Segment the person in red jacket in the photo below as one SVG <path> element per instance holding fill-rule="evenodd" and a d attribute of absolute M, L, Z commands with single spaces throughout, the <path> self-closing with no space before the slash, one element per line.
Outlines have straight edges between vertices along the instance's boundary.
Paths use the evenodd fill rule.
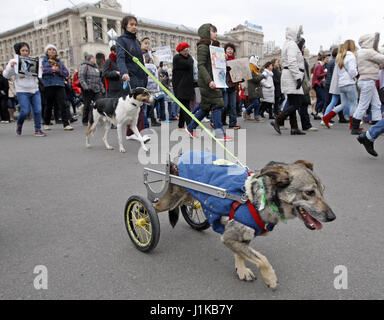
<path fill-rule="evenodd" d="M 327 75 L 327 70 L 323 67 L 325 63 L 325 61 L 327 57 L 323 54 L 319 54 L 318 58 L 318 62 L 314 69 L 313 73 L 312 82 L 312 86 L 314 89 L 316 93 L 317 102 L 315 107 L 316 115 L 317 117 L 320 112 L 324 113 L 326 106 L 326 91 L 324 87 L 323 80 L 324 80 L 326 75 Z"/>
<path fill-rule="evenodd" d="M 79 77 L 79 73 L 77 72 L 76 71 L 73 75 L 73 80 L 72 85 L 73 89 L 77 95 L 80 95 L 82 91 L 81 88 Z"/>

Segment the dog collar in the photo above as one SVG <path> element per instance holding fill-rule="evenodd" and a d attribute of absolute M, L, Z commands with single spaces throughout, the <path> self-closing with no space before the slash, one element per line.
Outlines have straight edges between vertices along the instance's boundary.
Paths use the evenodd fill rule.
<path fill-rule="evenodd" d="M 280 213 L 278 206 L 273 202 L 268 202 L 266 198 L 266 195 L 264 183 L 262 178 L 255 178 L 251 181 L 253 182 L 257 182 L 259 186 L 260 198 L 260 205 L 258 210 L 259 212 L 265 209 L 266 206 L 268 206 L 269 210 L 278 218 L 284 223 L 287 223 L 287 219 L 285 217 L 282 213 Z"/>

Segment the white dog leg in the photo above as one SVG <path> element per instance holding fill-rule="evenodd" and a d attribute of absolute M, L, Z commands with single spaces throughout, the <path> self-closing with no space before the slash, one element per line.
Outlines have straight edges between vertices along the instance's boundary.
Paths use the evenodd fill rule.
<path fill-rule="evenodd" d="M 123 145 L 123 139 L 124 129 L 126 126 L 120 123 L 117 124 L 118 141 L 119 145 L 119 149 L 120 153 L 126 153 L 126 151 Z"/>
<path fill-rule="evenodd" d="M 104 126 L 105 132 L 103 138 L 104 143 L 108 151 L 109 150 L 113 150 L 115 149 L 111 146 L 109 144 L 107 139 L 110 128 L 110 124 L 109 121 L 105 121 Z"/>
<path fill-rule="evenodd" d="M 90 136 L 91 134 L 94 135 L 94 133 L 98 124 L 100 120 L 100 114 L 96 111 L 98 110 L 93 110 L 93 117 L 94 121 L 92 125 L 89 123 L 88 125 L 88 129 L 86 135 L 86 147 L 89 148 L 91 147 L 90 140 Z"/>
<path fill-rule="evenodd" d="M 149 150 L 146 146 L 144 142 L 144 139 L 140 133 L 137 127 L 136 126 L 132 126 L 131 128 L 135 135 L 138 137 L 142 147 L 145 152 L 149 151 Z"/>

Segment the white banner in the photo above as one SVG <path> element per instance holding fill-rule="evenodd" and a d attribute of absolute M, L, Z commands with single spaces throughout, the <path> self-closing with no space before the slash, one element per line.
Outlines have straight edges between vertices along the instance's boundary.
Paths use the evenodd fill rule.
<path fill-rule="evenodd" d="M 249 64 L 249 59 L 247 58 L 240 58 L 242 59 L 238 59 L 227 61 L 228 66 L 231 68 L 229 72 L 233 83 L 244 81 L 242 80 L 246 80 L 245 81 L 252 79 L 252 76 Z"/>
<path fill-rule="evenodd" d="M 157 64 L 158 66 L 160 62 L 168 63 L 172 63 L 173 61 L 173 57 L 172 52 L 170 46 L 162 46 L 164 47 L 160 47 L 152 48 L 152 54 L 154 58 L 156 66 Z"/>
<path fill-rule="evenodd" d="M 215 83 L 217 88 L 227 88 L 226 79 L 226 62 L 224 48 L 217 47 L 213 46 L 210 46 L 210 50 L 211 60 L 212 66 L 213 80 Z"/>

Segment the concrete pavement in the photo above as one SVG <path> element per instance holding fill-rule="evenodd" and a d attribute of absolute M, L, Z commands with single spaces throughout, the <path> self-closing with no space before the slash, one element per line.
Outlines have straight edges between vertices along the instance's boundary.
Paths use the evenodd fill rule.
<path fill-rule="evenodd" d="M 135 249 L 125 230 L 123 212 L 126 200 L 133 194 L 146 196 L 142 175 L 143 167 L 138 160 L 139 143 L 130 141 L 125 143 L 129 152 L 106 151 L 101 140 L 101 130 L 97 132 L 91 149 L 85 149 L 85 127 L 75 122 L 75 132 L 64 132 L 62 126 L 56 125 L 46 138 L 33 137 L 32 122 L 26 122 L 23 137 L 16 137 L 14 125 L 0 125 L 0 299 L 240 299 L 384 299 L 384 280 L 382 276 L 384 263 L 383 210 L 384 145 L 382 137 L 375 143 L 379 158 L 370 157 L 347 130 L 347 125 L 337 124 L 330 130 L 321 127 L 318 121 L 312 121 L 321 131 L 301 136 L 290 136 L 287 130 L 279 137 L 268 123 L 245 123 L 239 117 L 239 124 L 247 129 L 247 163 L 250 168 L 260 168 L 271 160 L 287 162 L 303 159 L 314 162 L 315 170 L 326 187 L 326 199 L 337 216 L 337 220 L 324 226 L 321 232 L 310 231 L 298 220 L 291 221 L 286 225 L 280 225 L 267 237 L 256 239 L 251 246 L 266 256 L 276 271 L 280 285 L 275 293 L 266 287 L 261 279 L 251 283 L 242 282 L 236 277 L 233 254 L 221 244 L 219 235 L 210 230 L 199 232 L 193 231 L 182 219 L 174 230 L 170 227 L 166 213 L 160 215 L 161 233 L 159 245 L 151 254 L 143 254 Z M 39 265 L 47 266 L 48 274 L 48 290 L 34 289 L 34 268 Z M 334 288 L 335 268 L 340 265 L 345 266 L 348 272 L 348 288 L 339 290 Z M 116 131 L 111 131 L 109 140 L 113 146 L 117 146 Z M 260 274 L 254 266 L 249 266 L 255 273 Z"/>

